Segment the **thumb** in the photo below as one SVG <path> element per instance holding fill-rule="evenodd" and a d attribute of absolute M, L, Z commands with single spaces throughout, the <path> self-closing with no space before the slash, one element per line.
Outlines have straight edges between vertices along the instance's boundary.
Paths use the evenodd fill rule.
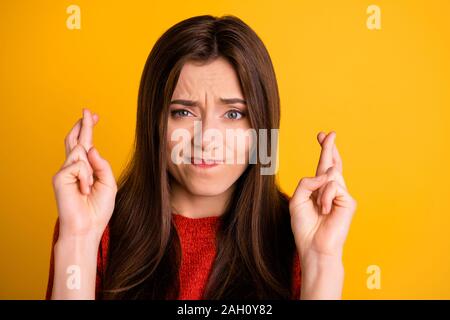
<path fill-rule="evenodd" d="M 326 184 L 327 178 L 326 180 L 327 174 L 325 173 L 323 174 L 318 176 L 312 177 L 306 177 L 301 179 L 294 193 L 294 197 L 296 198 L 296 203 L 298 200 L 298 203 L 302 203 L 310 199 L 311 194 L 316 190 L 320 188 L 325 182 Z"/>
<path fill-rule="evenodd" d="M 107 185 L 116 188 L 116 182 L 111 168 L 107 160 L 101 157 L 97 149 L 94 146 L 89 149 L 87 156 L 92 168 L 95 175 L 101 182 Z"/>

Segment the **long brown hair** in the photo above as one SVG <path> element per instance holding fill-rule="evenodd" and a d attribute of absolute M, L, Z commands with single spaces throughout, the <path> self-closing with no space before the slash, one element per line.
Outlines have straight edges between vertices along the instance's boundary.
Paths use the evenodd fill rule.
<path fill-rule="evenodd" d="M 250 27 L 237 17 L 229 15 L 218 18 L 210 15 L 191 17 L 178 23 L 165 32 L 158 40 L 151 51 L 144 67 L 139 90 L 136 131 L 133 157 L 119 179 L 115 208 L 110 224 L 110 240 L 108 265 L 104 280 L 103 299 L 176 299 L 179 293 L 178 272 L 180 264 L 180 242 L 172 220 L 172 212 L 170 202 L 170 175 L 167 170 L 166 135 L 169 103 L 183 65 L 187 61 L 207 62 L 220 56 L 226 58 L 236 70 L 248 108 L 249 117 L 252 128 L 257 129 L 279 128 L 280 114 L 280 104 L 277 83 L 270 57 L 262 41 Z M 260 162 L 249 165 L 237 181 L 235 190 L 221 219 L 220 229 L 217 235 L 217 252 L 212 271 L 205 288 L 203 299 L 290 299 L 293 256 L 295 245 L 290 225 L 288 198 L 276 185 L 275 175 L 260 175 Z M 268 130 L 268 154 L 270 154 L 270 130 Z"/>

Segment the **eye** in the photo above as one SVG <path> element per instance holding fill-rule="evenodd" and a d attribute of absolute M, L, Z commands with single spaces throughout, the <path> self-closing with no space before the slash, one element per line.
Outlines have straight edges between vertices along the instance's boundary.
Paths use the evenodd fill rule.
<path fill-rule="evenodd" d="M 185 109 L 179 109 L 171 111 L 171 115 L 174 117 L 187 117 L 191 115 L 192 116 L 193 114 L 187 110 Z"/>
<path fill-rule="evenodd" d="M 238 110 L 231 110 L 226 113 L 226 116 L 228 119 L 235 120 L 241 119 L 244 115 L 244 113 Z"/>

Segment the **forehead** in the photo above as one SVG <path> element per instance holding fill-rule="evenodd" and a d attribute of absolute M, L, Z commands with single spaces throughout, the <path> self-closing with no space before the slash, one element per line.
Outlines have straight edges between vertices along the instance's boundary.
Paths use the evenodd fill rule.
<path fill-rule="evenodd" d="M 243 98 L 238 76 L 232 65 L 223 57 L 220 57 L 210 62 L 200 64 L 199 62 L 187 61 L 183 66 L 173 95 L 186 97 L 187 96 L 192 98 L 198 95 L 204 95 L 205 93 L 209 93 L 220 96 L 239 96 Z"/>

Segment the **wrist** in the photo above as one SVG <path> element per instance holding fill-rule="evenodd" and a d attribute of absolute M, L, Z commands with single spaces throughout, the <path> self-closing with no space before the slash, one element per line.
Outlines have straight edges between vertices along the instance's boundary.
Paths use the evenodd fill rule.
<path fill-rule="evenodd" d="M 94 239 L 86 237 L 64 237 L 58 239 L 54 247 L 55 270 L 52 294 L 52 299 L 95 299 L 96 272 L 97 268 L 98 244 Z"/>
<path fill-rule="evenodd" d="M 75 255 L 84 255 L 97 254 L 100 241 L 97 237 L 93 235 L 79 236 L 70 236 L 64 235 L 66 236 L 60 236 L 56 242 L 54 246 L 55 254 L 67 253 L 71 253 Z"/>
<path fill-rule="evenodd" d="M 302 269 L 326 270 L 334 269 L 338 271 L 342 269 L 343 270 L 342 252 L 338 252 L 334 254 L 325 254 L 311 250 L 305 254 L 301 255 L 301 263 Z"/>
<path fill-rule="evenodd" d="M 344 268 L 341 255 L 339 254 L 336 255 L 322 254 L 315 252 L 310 252 L 307 254 L 302 256 L 301 266 L 302 274 L 301 299 L 341 299 L 344 276 Z"/>
<path fill-rule="evenodd" d="M 90 243 L 94 243 L 99 244 L 101 239 L 102 233 L 97 230 L 98 228 L 91 227 L 75 228 L 68 226 L 60 220 L 59 227 L 59 232 L 58 241 L 65 243 L 75 243 L 79 244 Z"/>

